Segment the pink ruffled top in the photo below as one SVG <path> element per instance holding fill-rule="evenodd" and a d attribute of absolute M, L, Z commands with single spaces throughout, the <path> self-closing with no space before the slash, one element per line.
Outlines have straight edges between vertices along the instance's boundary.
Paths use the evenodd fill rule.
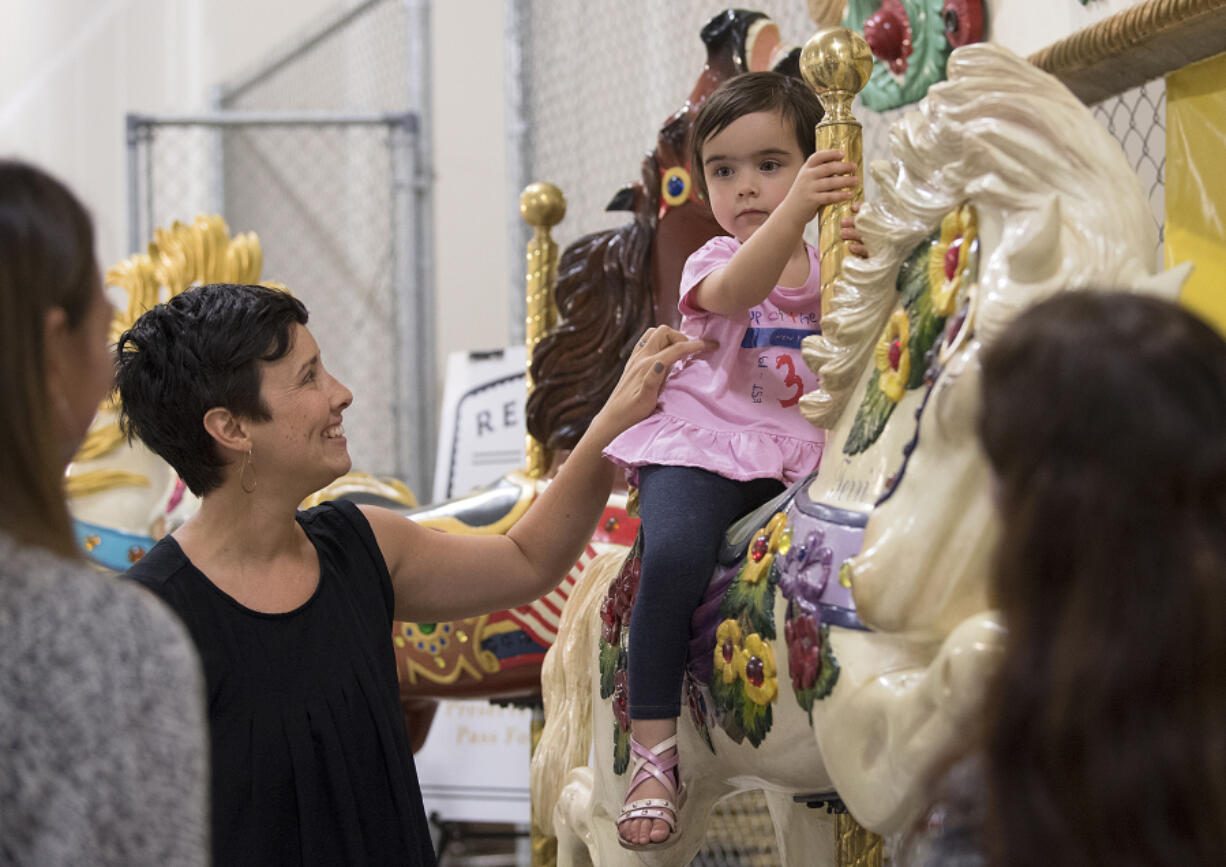
<path fill-rule="evenodd" d="M 799 413 L 798 398 L 817 387 L 817 379 L 801 359 L 801 339 L 820 332 L 820 278 L 818 253 L 807 244 L 810 266 L 809 279 L 799 288 L 777 286 L 766 300 L 734 319 L 700 309 L 693 304 L 693 290 L 707 275 L 725 266 L 740 244 L 734 238 L 718 235 L 688 258 L 680 284 L 681 331 L 690 337 L 719 340 L 719 348 L 679 363 L 664 385 L 658 407 L 651 416 L 621 434 L 604 449 L 605 457 L 630 470 L 646 465 L 694 466 L 736 481 L 775 477 L 788 485 L 817 468 L 824 447 L 824 431 L 813 426 Z"/>

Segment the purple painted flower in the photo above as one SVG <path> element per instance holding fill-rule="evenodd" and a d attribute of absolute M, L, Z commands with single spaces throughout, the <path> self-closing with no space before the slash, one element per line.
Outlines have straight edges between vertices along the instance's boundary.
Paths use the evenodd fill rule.
<path fill-rule="evenodd" d="M 810 531 L 802 542 L 792 544 L 783 560 L 781 570 L 780 587 L 785 597 L 797 604 L 806 614 L 815 614 L 818 609 L 818 603 L 830 577 L 833 555 L 832 549 L 823 544 L 825 532 L 819 527 Z"/>

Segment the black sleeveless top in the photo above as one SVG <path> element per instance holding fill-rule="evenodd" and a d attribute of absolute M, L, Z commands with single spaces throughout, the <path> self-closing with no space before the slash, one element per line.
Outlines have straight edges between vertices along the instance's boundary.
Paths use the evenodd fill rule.
<path fill-rule="evenodd" d="M 216 865 L 434 865 L 435 859 L 401 709 L 392 642 L 393 593 L 387 568 L 368 522 L 354 504 L 337 500 L 297 514 L 298 521 L 317 550 L 320 567 L 319 585 L 312 597 L 294 611 L 272 614 L 249 610 L 214 585 L 190 562 L 176 541 L 168 535 L 125 574 L 160 595 L 183 620 L 201 653 L 208 694 L 211 736 L 213 853 Z"/>

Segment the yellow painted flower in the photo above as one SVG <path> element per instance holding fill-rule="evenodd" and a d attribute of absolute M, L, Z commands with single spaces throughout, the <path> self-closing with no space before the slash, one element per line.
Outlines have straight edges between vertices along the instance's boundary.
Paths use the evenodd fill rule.
<path fill-rule="evenodd" d="M 756 534 L 748 549 L 745 566 L 741 574 L 742 579 L 751 584 L 756 584 L 768 575 L 783 532 L 787 525 L 787 517 L 782 511 L 774 515 Z"/>
<path fill-rule="evenodd" d="M 929 258 L 929 280 L 931 300 L 936 313 L 944 318 L 955 311 L 957 296 L 967 272 L 967 265 L 973 243 L 977 237 L 977 218 L 972 206 L 964 205 L 946 215 L 942 221 L 940 238 L 932 247 Z"/>
<path fill-rule="evenodd" d="M 874 361 L 879 374 L 878 384 L 880 389 L 892 401 L 896 403 L 903 397 L 910 374 L 909 329 L 909 321 L 905 310 L 896 310 L 891 316 L 879 342 L 874 350 Z"/>
<path fill-rule="evenodd" d="M 716 645 L 714 651 L 714 662 L 715 668 L 720 674 L 724 684 L 731 684 L 737 677 L 741 668 L 741 658 L 744 654 L 741 629 L 736 619 L 727 619 L 718 625 L 716 639 Z"/>
<path fill-rule="evenodd" d="M 769 642 L 764 641 L 759 634 L 753 633 L 746 637 L 737 672 L 743 680 L 746 695 L 759 706 L 764 706 L 774 701 L 778 693 L 778 678 L 773 649 Z"/>

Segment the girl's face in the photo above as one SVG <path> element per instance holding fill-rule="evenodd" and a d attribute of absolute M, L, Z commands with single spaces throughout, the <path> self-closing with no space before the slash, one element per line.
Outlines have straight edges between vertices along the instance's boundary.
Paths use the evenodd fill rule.
<path fill-rule="evenodd" d="M 275 362 L 261 364 L 261 398 L 271 415 L 268 421 L 247 423 L 254 443 L 253 454 L 257 477 L 262 482 L 267 477 L 285 479 L 287 484 L 297 486 L 301 483 L 307 494 L 324 486 L 350 470 L 351 463 L 342 425 L 342 412 L 352 403 L 352 393 L 331 375 L 324 366 L 315 340 L 306 327 L 296 323 L 291 326 L 290 350 Z"/>
<path fill-rule="evenodd" d="M 48 331 L 46 343 L 48 392 L 54 434 L 65 464 L 70 460 L 84 438 L 100 404 L 113 385 L 114 362 L 109 341 L 109 333 L 113 310 L 102 290 L 101 281 L 95 276 L 87 312 L 76 328 L 68 328 L 63 310 L 55 309 L 48 313 Z"/>
<path fill-rule="evenodd" d="M 702 168 L 714 217 L 722 228 L 742 242 L 746 241 L 784 199 L 805 161 L 793 128 L 777 112 L 755 112 L 738 118 L 718 133 L 708 138 L 702 147 Z"/>

